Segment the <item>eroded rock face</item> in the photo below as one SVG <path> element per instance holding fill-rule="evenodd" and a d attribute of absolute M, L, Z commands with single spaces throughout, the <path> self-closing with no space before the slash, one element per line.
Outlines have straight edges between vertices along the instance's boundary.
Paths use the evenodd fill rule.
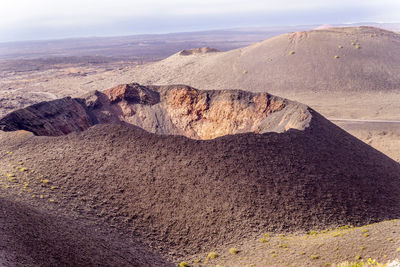
<path fill-rule="evenodd" d="M 276 99 L 266 93 L 262 94 L 254 95 L 239 91 L 202 92 L 192 88 L 185 87 L 171 89 L 166 95 L 167 103 L 165 108 L 171 118 L 174 125 L 185 131 L 187 135 L 193 138 L 204 139 L 210 139 L 225 135 L 247 132 L 254 132 L 258 133 L 262 131 L 261 122 L 266 119 L 269 114 L 273 112 L 280 111 L 285 107 L 285 101 Z"/>
<path fill-rule="evenodd" d="M 136 83 L 130 84 L 122 84 L 104 91 L 104 92 L 112 103 L 118 102 L 124 100 L 132 104 L 147 104 L 152 105 L 158 103 L 160 100 L 159 94 L 157 92 L 149 90 L 147 87 L 140 85 Z"/>
<path fill-rule="evenodd" d="M 221 136 L 248 132 L 263 133 L 271 131 L 278 132 L 283 132 L 291 128 L 302 130 L 307 126 L 311 117 L 306 106 L 301 104 L 264 93 L 254 93 L 238 90 L 204 91 L 183 85 L 161 86 L 141 86 L 137 84 L 118 86 L 105 91 L 109 101 L 103 101 L 101 107 L 92 110 L 101 123 L 123 121 L 140 127 L 150 132 L 161 134 L 183 135 L 195 139 L 211 139 Z M 137 96 L 134 102 L 127 96 L 127 90 L 140 90 L 145 99 L 154 99 L 158 101 L 147 101 L 139 100 Z"/>
<path fill-rule="evenodd" d="M 82 131 L 97 123 L 96 117 L 92 117 L 85 104 L 81 99 L 75 99 L 68 97 L 66 98 L 58 99 L 53 101 L 43 102 L 12 112 L 0 120 L 0 130 L 6 131 L 25 130 L 32 132 L 36 135 L 53 136 L 64 135 L 76 131 Z"/>
<path fill-rule="evenodd" d="M 259 133 L 272 132 L 283 132 L 292 128 L 302 130 L 307 127 L 311 119 L 308 108 L 304 105 L 264 93 L 254 93 L 238 90 L 204 91 L 183 85 L 161 86 L 143 86 L 136 83 L 119 85 L 102 92 L 97 91 L 87 94 L 81 99 L 74 99 L 70 98 L 41 103 L 40 107 L 33 106 L 11 113 L 1 120 L 2 129 L 10 131 L 22 129 L 30 131 L 38 135 L 60 135 L 75 131 L 84 130 L 96 123 L 128 123 L 142 128 L 152 133 L 174 135 L 183 135 L 193 139 L 211 139 L 226 135 L 250 132 Z"/>

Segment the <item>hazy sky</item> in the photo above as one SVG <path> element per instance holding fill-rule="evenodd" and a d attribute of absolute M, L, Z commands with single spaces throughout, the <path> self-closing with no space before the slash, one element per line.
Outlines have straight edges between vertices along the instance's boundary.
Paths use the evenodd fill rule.
<path fill-rule="evenodd" d="M 266 0 L 198 0 L 194 1 L 189 0 L 78 0 L 0 0 L 0 42 L 19 40 L 27 40 L 90 36 L 101 36 L 124 35 L 142 33 L 159 33 L 183 31 L 190 31 L 237 27 L 318 24 L 348 23 L 357 22 L 400 22 L 400 0 L 317 0 L 280 0 L 276 1 Z"/>

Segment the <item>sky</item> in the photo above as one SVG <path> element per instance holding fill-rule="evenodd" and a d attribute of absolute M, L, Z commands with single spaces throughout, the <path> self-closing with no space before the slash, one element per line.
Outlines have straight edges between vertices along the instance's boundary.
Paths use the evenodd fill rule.
<path fill-rule="evenodd" d="M 400 0 L 303 0 L 280 0 L 276 1 L 266 0 L 143 0 L 14 0 L 0 0 L 0 42 L 67 38 L 74 37 L 107 36 L 197 31 L 205 30 L 244 27 L 257 27 L 303 25 L 334 24 L 366 22 L 400 22 Z"/>

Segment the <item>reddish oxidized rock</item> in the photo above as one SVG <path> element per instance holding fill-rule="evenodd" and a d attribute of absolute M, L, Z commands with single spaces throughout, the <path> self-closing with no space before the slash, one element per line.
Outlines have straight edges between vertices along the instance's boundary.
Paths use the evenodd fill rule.
<path fill-rule="evenodd" d="M 143 86 L 136 83 L 115 86 L 103 92 L 96 91 L 85 95 L 83 99 L 76 99 L 66 98 L 39 104 L 11 113 L 0 121 L 0 128 L 6 131 L 19 130 L 27 130 L 39 135 L 58 135 L 67 134 L 73 131 L 82 131 L 97 123 L 128 123 L 142 128 L 147 131 L 160 134 L 181 135 L 195 139 L 211 139 L 222 136 L 250 132 L 258 133 L 275 132 L 283 132 L 291 128 L 302 130 L 307 126 L 311 118 L 308 108 L 304 105 L 287 100 L 264 93 L 255 93 L 238 90 L 204 91 L 183 85 L 157 86 Z"/>
<path fill-rule="evenodd" d="M 106 90 L 104 92 L 112 103 L 118 102 L 124 100 L 130 103 L 141 104 L 153 105 L 159 102 L 160 98 L 158 93 L 154 91 L 149 90 L 147 87 L 140 85 L 136 83 L 130 84 L 122 84 Z"/>

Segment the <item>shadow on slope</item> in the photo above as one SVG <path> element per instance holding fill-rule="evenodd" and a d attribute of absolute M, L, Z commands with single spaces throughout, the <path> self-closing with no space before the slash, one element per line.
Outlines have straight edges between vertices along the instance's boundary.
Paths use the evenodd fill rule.
<path fill-rule="evenodd" d="M 112 234 L 101 229 L 88 226 L 77 221 L 63 217 L 58 217 L 20 203 L 14 202 L 1 197 L 0 202 L 0 266 L 7 266 L 174 266 L 168 263 L 157 254 L 137 244 L 133 244 L 129 241 L 116 234 Z"/>

